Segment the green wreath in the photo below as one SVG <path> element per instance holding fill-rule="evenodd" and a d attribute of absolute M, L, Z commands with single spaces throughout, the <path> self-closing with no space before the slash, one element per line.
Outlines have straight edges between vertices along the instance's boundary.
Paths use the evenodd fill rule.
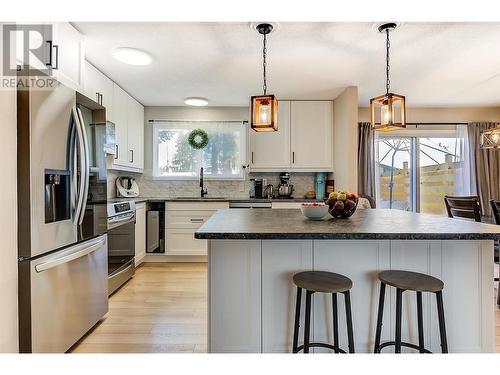
<path fill-rule="evenodd" d="M 189 145 L 195 149 L 202 149 L 206 147 L 208 143 L 209 140 L 207 132 L 202 129 L 195 129 L 189 134 L 188 141 Z"/>

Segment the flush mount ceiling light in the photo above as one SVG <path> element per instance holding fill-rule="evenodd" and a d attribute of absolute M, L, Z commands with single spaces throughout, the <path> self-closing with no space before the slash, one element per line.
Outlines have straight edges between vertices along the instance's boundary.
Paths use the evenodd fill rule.
<path fill-rule="evenodd" d="M 112 52 L 114 57 L 121 62 L 131 65 L 138 65 L 136 66 L 149 65 L 152 61 L 151 56 L 147 53 L 143 51 L 137 49 L 125 47 L 117 48 Z"/>
<path fill-rule="evenodd" d="M 395 94 L 390 92 L 390 79 L 389 75 L 390 69 L 390 61 L 389 57 L 390 43 L 389 33 L 397 27 L 397 23 L 387 23 L 378 27 L 378 32 L 386 34 L 386 94 L 371 99 L 370 102 L 372 129 L 380 131 L 387 131 L 406 128 L 406 117 L 405 96 Z"/>
<path fill-rule="evenodd" d="M 251 96 L 251 128 L 256 131 L 278 131 L 277 116 L 277 109 L 278 104 L 275 95 L 267 95 L 267 79 L 266 72 L 267 64 L 266 66 L 267 48 L 267 35 L 272 32 L 273 26 L 268 23 L 261 23 L 256 26 L 256 30 L 263 36 L 263 95 L 255 96 Z"/>
<path fill-rule="evenodd" d="M 195 106 L 204 106 L 208 105 L 208 100 L 204 98 L 198 97 L 189 97 L 184 100 L 184 102 L 186 105 Z"/>
<path fill-rule="evenodd" d="M 489 129 L 482 132 L 481 133 L 479 149 L 493 149 L 500 150 L 500 127 L 496 127 L 498 128 Z"/>

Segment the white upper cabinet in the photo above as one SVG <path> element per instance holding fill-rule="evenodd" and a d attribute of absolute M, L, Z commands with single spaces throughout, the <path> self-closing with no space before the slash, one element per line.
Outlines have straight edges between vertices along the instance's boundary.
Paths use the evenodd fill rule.
<path fill-rule="evenodd" d="M 114 122 L 112 109 L 113 105 L 113 81 L 111 80 L 100 71 L 87 61 L 85 62 L 84 81 L 84 94 L 95 101 L 102 105 L 106 108 L 106 119 L 109 121 Z"/>
<path fill-rule="evenodd" d="M 331 170 L 333 166 L 333 152 L 332 148 L 333 140 L 333 103 L 330 101 L 293 101 L 291 105 L 291 141 L 292 161 L 291 168 L 295 170 Z"/>
<path fill-rule="evenodd" d="M 274 132 L 257 132 L 251 129 L 249 131 L 250 153 L 249 158 L 251 170 L 286 169 L 290 168 L 290 101 L 279 101 L 278 106 L 278 131 Z"/>
<path fill-rule="evenodd" d="M 278 132 L 256 132 L 249 127 L 249 149 L 250 171 L 333 171 L 333 101 L 278 101 Z"/>
<path fill-rule="evenodd" d="M 130 103 L 127 109 L 127 121 L 129 154 L 131 167 L 143 170 L 144 166 L 144 107 L 134 99 L 130 97 Z"/>
<path fill-rule="evenodd" d="M 84 36 L 70 24 L 67 22 L 57 22 L 53 24 L 52 34 L 53 32 L 52 49 L 52 65 L 54 77 L 60 82 L 78 91 L 83 92 L 83 86 L 85 55 L 85 43 Z"/>
<path fill-rule="evenodd" d="M 113 92 L 113 116 L 115 127 L 115 138 L 116 146 L 113 164 L 113 169 L 138 172 L 142 172 L 144 167 L 144 107 L 121 88 L 114 83 Z"/>
<path fill-rule="evenodd" d="M 128 151 L 128 128 L 127 115 L 128 95 L 122 88 L 115 84 L 113 86 L 113 105 L 112 105 L 114 114 L 115 134 L 115 152 L 113 166 L 117 167 L 121 166 L 125 167 L 129 166 Z"/>

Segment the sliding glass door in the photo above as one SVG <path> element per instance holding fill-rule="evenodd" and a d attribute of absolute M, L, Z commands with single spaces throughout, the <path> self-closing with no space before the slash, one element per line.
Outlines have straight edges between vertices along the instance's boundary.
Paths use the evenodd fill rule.
<path fill-rule="evenodd" d="M 395 133 L 383 133 L 377 134 L 375 142 L 376 176 L 376 193 L 377 207 L 397 209 L 441 215 L 446 215 L 444 196 L 448 194 L 457 194 L 457 181 L 462 174 L 464 166 L 463 155 L 463 138 L 458 137 L 455 131 L 449 131 L 440 133 L 436 132 L 413 131 L 407 136 L 392 135 Z"/>

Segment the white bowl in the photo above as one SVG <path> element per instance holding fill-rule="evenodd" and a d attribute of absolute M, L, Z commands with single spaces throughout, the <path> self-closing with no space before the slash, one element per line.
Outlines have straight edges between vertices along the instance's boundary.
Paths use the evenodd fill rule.
<path fill-rule="evenodd" d="M 317 205 L 312 206 L 311 203 L 303 203 L 301 206 L 301 211 L 304 216 L 311 220 L 321 220 L 327 215 L 329 206 L 323 203 L 320 203 Z"/>

